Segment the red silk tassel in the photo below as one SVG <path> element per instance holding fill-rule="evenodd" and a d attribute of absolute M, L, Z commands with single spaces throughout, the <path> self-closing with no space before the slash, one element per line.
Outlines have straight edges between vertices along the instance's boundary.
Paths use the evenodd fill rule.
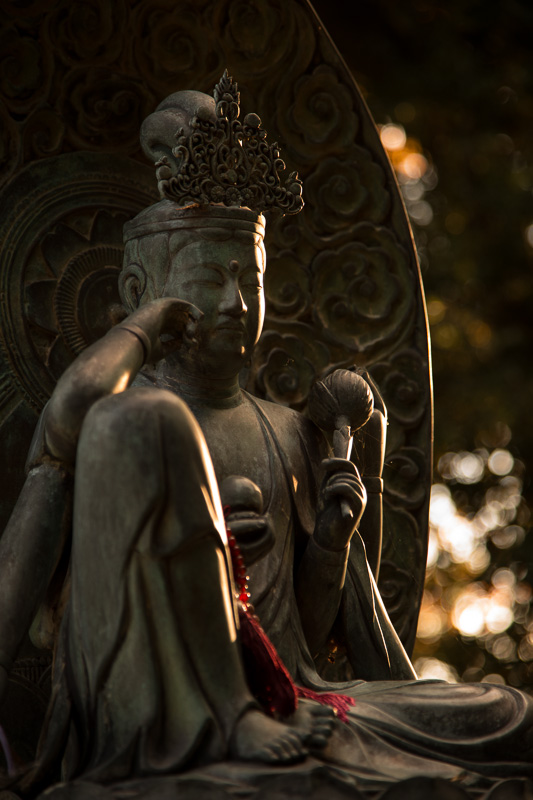
<path fill-rule="evenodd" d="M 350 707 L 355 706 L 355 699 L 346 695 L 331 693 L 319 693 L 311 689 L 304 687 L 297 687 L 297 691 L 298 697 L 314 700 L 315 702 L 332 707 L 335 711 L 338 718 L 343 722 L 348 723 L 348 718 L 347 713 Z"/>
<path fill-rule="evenodd" d="M 240 634 L 244 667 L 248 683 L 252 693 L 271 716 L 289 716 L 296 710 L 298 702 L 297 689 L 279 655 L 259 623 L 248 610 L 239 606 Z"/>
<path fill-rule="evenodd" d="M 308 688 L 296 686 L 272 643 L 255 616 L 253 607 L 249 601 L 248 582 L 243 557 L 229 526 L 227 532 L 234 576 L 236 584 L 240 627 L 240 637 L 244 669 L 250 690 L 268 714 L 272 716 L 288 717 L 296 711 L 300 697 L 333 707 L 341 721 L 348 722 L 347 712 L 350 707 L 355 705 L 355 700 L 349 696 L 331 693 L 320 693 Z M 229 507 L 224 506 L 225 518 L 230 512 Z"/>

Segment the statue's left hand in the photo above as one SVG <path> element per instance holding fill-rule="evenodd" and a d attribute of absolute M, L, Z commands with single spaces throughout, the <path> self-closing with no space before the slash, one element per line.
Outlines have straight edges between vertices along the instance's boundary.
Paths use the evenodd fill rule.
<path fill-rule="evenodd" d="M 269 515 L 262 514 L 263 506 L 263 500 L 261 490 L 254 482 L 243 476 L 232 475 L 226 478 L 220 486 L 221 501 L 225 509 L 227 526 L 235 538 L 243 557 L 245 564 L 249 566 L 262 558 L 272 549 L 274 542 L 274 534 Z"/>
<path fill-rule="evenodd" d="M 243 557 L 245 565 L 248 567 L 262 558 L 272 549 L 274 542 L 274 535 L 269 515 L 259 515 L 254 512 L 238 512 L 228 515 L 226 522 L 229 529 L 235 538 Z"/>
<path fill-rule="evenodd" d="M 348 545 L 365 509 L 366 503 L 366 492 L 358 471 L 354 463 L 345 459 L 335 458 L 329 458 L 322 461 L 322 466 L 326 473 L 319 495 L 314 535 L 315 541 L 322 547 L 329 550 L 342 550 Z M 344 513 L 347 505 L 351 514 Z"/>

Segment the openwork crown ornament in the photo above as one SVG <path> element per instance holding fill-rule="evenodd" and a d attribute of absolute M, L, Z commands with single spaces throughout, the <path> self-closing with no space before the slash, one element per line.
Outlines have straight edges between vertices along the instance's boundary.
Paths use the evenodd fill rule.
<path fill-rule="evenodd" d="M 258 213 L 275 209 L 291 214 L 299 212 L 303 206 L 302 185 L 296 172 L 291 173 L 283 186 L 278 173 L 286 169 L 277 144 L 269 145 L 266 140 L 267 133 L 261 126 L 261 119 L 254 113 L 247 114 L 243 123 L 238 119 L 240 111 L 238 87 L 226 71 L 214 89 L 215 117 L 204 107 L 200 107 L 190 122 L 188 132 L 182 126 L 175 135 L 176 144 L 172 149 L 173 160 L 164 155 L 156 164 L 159 190 L 162 198 L 168 198 L 183 206 L 191 204 L 236 206 L 247 207 Z"/>

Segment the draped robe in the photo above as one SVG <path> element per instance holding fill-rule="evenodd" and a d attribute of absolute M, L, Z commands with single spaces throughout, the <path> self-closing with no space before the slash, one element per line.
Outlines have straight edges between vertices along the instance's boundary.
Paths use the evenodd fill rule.
<path fill-rule="evenodd" d="M 119 411 L 95 443 L 90 418 L 83 426 L 76 472 L 81 488 L 76 491 L 71 565 L 72 587 L 60 631 L 54 671 L 53 694 L 35 773 L 62 757 L 65 777 L 107 781 L 135 776 L 175 773 L 227 758 L 228 736 L 213 709 L 225 686 L 207 686 L 197 662 L 189 619 L 202 631 L 193 593 L 179 590 L 179 575 L 191 553 L 190 542 L 199 541 L 222 554 L 221 580 L 227 580 L 227 595 L 231 590 L 231 576 L 220 521 L 218 493 L 214 480 L 206 478 L 205 451 L 184 451 L 183 439 L 175 441 L 158 419 L 148 413 L 127 445 L 115 420 L 134 389 L 112 399 Z M 513 688 L 483 684 L 449 685 L 438 681 L 413 681 L 410 664 L 387 616 L 370 573 L 358 532 L 354 536 L 338 624 L 346 643 L 351 680 L 325 681 L 318 673 L 303 635 L 294 590 L 294 571 L 313 529 L 323 442 L 319 431 L 297 412 L 246 396 L 256 411 L 271 466 L 265 512 L 271 515 L 276 540 L 272 551 L 249 571 L 252 599 L 263 626 L 296 682 L 318 691 L 339 691 L 356 699 L 347 724 L 338 722 L 328 745 L 317 757 L 349 774 L 396 780 L 422 774 L 454 779 L 464 771 L 499 776 L 533 774 L 533 706 L 529 698 Z M 205 593 L 199 560 L 191 559 L 191 569 L 199 572 L 195 592 Z M 174 496 L 169 474 L 179 470 L 180 497 Z M 121 473 L 120 489 L 109 504 L 109 487 Z M 174 520 L 162 535 L 162 520 Z"/>

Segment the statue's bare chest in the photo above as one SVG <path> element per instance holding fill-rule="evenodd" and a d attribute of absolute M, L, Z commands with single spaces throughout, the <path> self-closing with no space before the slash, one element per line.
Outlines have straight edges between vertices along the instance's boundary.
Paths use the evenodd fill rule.
<path fill-rule="evenodd" d="M 235 408 L 227 409 L 203 409 L 197 412 L 196 416 L 205 437 L 219 484 L 229 475 L 242 475 L 254 481 L 262 491 L 265 501 L 269 496 L 271 487 L 270 464 L 268 446 L 262 426 L 253 407 L 248 403 L 244 403 Z"/>

